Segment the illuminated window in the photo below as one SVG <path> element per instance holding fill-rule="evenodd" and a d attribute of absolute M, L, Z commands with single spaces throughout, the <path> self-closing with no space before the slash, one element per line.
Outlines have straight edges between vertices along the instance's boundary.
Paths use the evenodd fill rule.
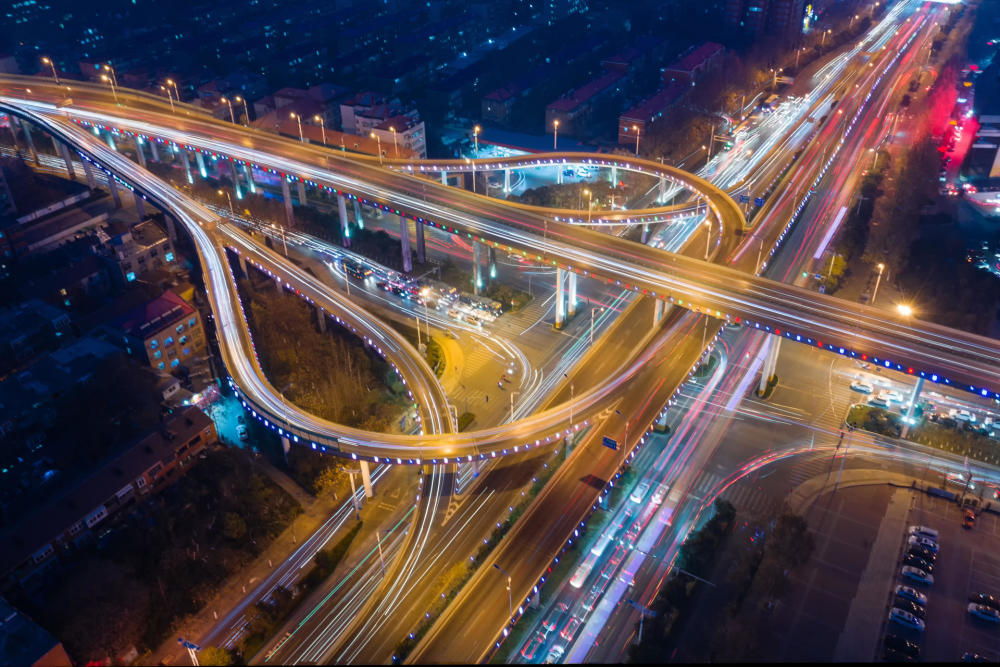
<path fill-rule="evenodd" d="M 188 348 L 184 348 L 183 351 L 183 355 L 185 355 L 186 356 L 190 354 L 190 349 Z"/>
<path fill-rule="evenodd" d="M 168 252 L 166 252 L 164 256 L 165 261 L 170 262 L 174 261 L 174 255 L 172 251 Z"/>
<path fill-rule="evenodd" d="M 196 324 L 196 318 L 191 318 L 188 323 L 189 328 L 194 327 Z"/>
<path fill-rule="evenodd" d="M 174 340 L 172 336 L 168 336 L 164 341 L 164 347 L 169 346 L 173 344 Z"/>
<path fill-rule="evenodd" d="M 165 367 L 165 363 L 161 361 L 157 366 L 157 367 L 159 370 L 163 370 Z"/>
<path fill-rule="evenodd" d="M 162 351 L 158 350 L 153 354 L 154 359 L 160 359 L 162 356 Z"/>
<path fill-rule="evenodd" d="M 180 337 L 178 342 L 182 344 L 186 343 L 188 340 L 188 336 L 185 335 Z"/>
<path fill-rule="evenodd" d="M 175 327 L 175 331 L 178 333 L 182 332 L 184 328 L 184 324 L 182 323 L 180 324 L 179 324 Z"/>
<path fill-rule="evenodd" d="M 134 272 L 130 271 L 126 274 L 126 280 L 130 282 L 135 280 L 136 276 Z"/>
<path fill-rule="evenodd" d="M 158 340 L 156 339 L 152 339 L 149 344 L 150 348 L 155 350 L 158 346 Z"/>
<path fill-rule="evenodd" d="M 179 365 L 179 359 L 175 358 L 176 359 L 173 359 L 171 363 L 171 367 L 175 367 Z"/>

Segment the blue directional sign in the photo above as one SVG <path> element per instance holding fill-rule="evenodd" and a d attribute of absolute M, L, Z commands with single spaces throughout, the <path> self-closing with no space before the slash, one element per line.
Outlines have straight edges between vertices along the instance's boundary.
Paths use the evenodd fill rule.
<path fill-rule="evenodd" d="M 602 440 L 602 444 L 606 447 L 614 450 L 618 450 L 618 442 L 615 440 L 606 436 L 604 436 Z"/>
<path fill-rule="evenodd" d="M 741 194 L 740 196 L 739 194 L 739 203 L 747 203 L 751 200 L 750 199 L 749 195 L 745 195 Z"/>
<path fill-rule="evenodd" d="M 762 206 L 764 202 L 764 198 L 758 197 L 754 199 L 754 204 L 757 206 Z"/>
<path fill-rule="evenodd" d="M 200 651 L 201 647 L 193 643 L 182 638 L 178 638 L 178 643 L 182 645 L 185 648 L 189 650 Z"/>

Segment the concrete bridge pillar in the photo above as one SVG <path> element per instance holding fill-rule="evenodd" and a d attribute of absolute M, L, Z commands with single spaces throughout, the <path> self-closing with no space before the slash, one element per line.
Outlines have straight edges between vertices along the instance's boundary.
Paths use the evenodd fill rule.
<path fill-rule="evenodd" d="M 663 204 L 666 199 L 666 178 L 662 175 L 659 180 L 659 186 L 658 203 Z"/>
<path fill-rule="evenodd" d="M 187 149 L 181 149 L 180 153 L 188 184 L 193 184 L 193 177 L 191 171 L 190 162 Z"/>
<path fill-rule="evenodd" d="M 242 191 L 240 185 L 240 181 L 235 162 L 231 160 L 229 163 L 230 167 L 230 173 L 234 195 L 237 200 L 242 200 Z"/>
<path fill-rule="evenodd" d="M 914 387 L 903 421 L 903 426 L 901 432 L 901 437 L 905 438 L 908 434 L 910 428 L 913 424 L 915 411 L 924 383 L 924 377 L 919 377 Z"/>
<path fill-rule="evenodd" d="M 290 449 L 290 440 L 286 437 L 283 436 L 281 439 L 282 444 L 282 448 L 286 464 L 288 463 L 288 456 Z"/>
<path fill-rule="evenodd" d="M 151 157 L 152 161 L 157 162 L 159 161 L 157 142 L 154 138 L 150 138 L 149 143 L 151 153 Z"/>
<path fill-rule="evenodd" d="M 350 248 L 349 223 L 347 215 L 346 203 L 344 195 L 340 194 L 337 195 L 338 211 L 341 225 L 343 246 L 346 248 Z"/>
<path fill-rule="evenodd" d="M 294 228 L 294 217 L 288 179 L 287 175 L 282 175 L 281 181 L 282 185 L 282 196 L 286 214 L 287 227 L 290 229 Z"/>
<path fill-rule="evenodd" d="M 366 498 L 371 498 L 374 496 L 369 463 L 365 460 L 361 460 L 360 463 L 361 474 Z"/>
<path fill-rule="evenodd" d="M 575 315 L 577 302 L 577 273 L 570 271 L 572 272 L 568 272 L 568 293 L 567 314 L 571 317 Z"/>
<path fill-rule="evenodd" d="M 504 185 L 503 192 L 506 194 L 510 193 L 511 189 L 510 184 L 510 169 L 504 169 Z"/>
<path fill-rule="evenodd" d="M 759 392 L 762 393 L 766 390 L 768 382 L 775 374 L 781 341 L 781 337 L 776 335 L 769 336 L 769 350 L 763 366 L 759 387 Z"/>
<path fill-rule="evenodd" d="M 81 159 L 88 184 L 88 187 L 93 191 L 96 187 L 96 180 L 93 171 L 93 167 L 90 161 L 86 159 Z"/>
<path fill-rule="evenodd" d="M 71 180 L 75 180 L 75 172 L 71 155 L 69 149 L 63 144 L 54 139 L 58 152 L 63 159 L 67 170 L 68 175 Z"/>
<path fill-rule="evenodd" d="M 306 206 L 308 202 L 307 201 L 306 190 L 304 180 L 298 178 L 297 183 L 297 187 L 298 201 L 300 206 Z"/>
<path fill-rule="evenodd" d="M 355 220 L 357 225 L 359 229 L 364 229 L 364 223 L 360 201 L 356 197 L 353 201 L 353 205 L 355 214 Z"/>
<path fill-rule="evenodd" d="M 114 139 L 113 133 L 109 130 L 105 130 L 105 136 L 106 142 L 111 150 L 117 151 L 116 143 Z"/>
<path fill-rule="evenodd" d="M 200 150 L 195 151 L 195 157 L 199 172 L 203 178 L 207 178 L 207 172 L 203 154 Z"/>
<path fill-rule="evenodd" d="M 15 116 L 11 115 L 10 118 L 13 124 L 15 124 L 20 127 L 25 137 L 32 159 L 36 165 L 40 164 L 38 154 L 32 137 L 30 132 L 29 123 L 23 122 Z"/>
<path fill-rule="evenodd" d="M 556 311 L 555 327 L 560 330 L 564 325 L 566 317 L 565 306 L 564 286 L 565 278 L 565 272 L 562 268 L 557 268 L 556 281 L 556 301 L 555 305 Z"/>
<path fill-rule="evenodd" d="M 473 285 L 474 295 L 479 295 L 483 282 L 481 272 L 481 263 L 480 259 L 481 249 L 481 244 L 477 241 L 473 241 Z"/>
<path fill-rule="evenodd" d="M 400 227 L 400 238 L 402 257 L 402 265 L 404 274 L 412 272 L 412 256 L 409 232 L 409 222 L 405 216 L 399 215 Z"/>
<path fill-rule="evenodd" d="M 133 195 L 134 201 L 138 216 L 140 221 L 144 219 L 145 217 L 144 201 L 142 197 L 138 191 L 133 190 Z"/>
<path fill-rule="evenodd" d="M 557 173 L 556 178 L 557 176 L 557 184 L 563 184 L 563 170 L 562 165 L 557 164 L 556 167 Z"/>
<path fill-rule="evenodd" d="M 320 331 L 326 333 L 326 313 L 321 307 L 317 305 L 316 308 L 316 313 L 318 325 Z"/>
<path fill-rule="evenodd" d="M 492 283 L 497 276 L 496 263 L 496 252 L 494 247 L 488 245 L 487 250 L 487 260 L 488 268 L 487 279 L 488 283 Z"/>
<path fill-rule="evenodd" d="M 440 175 L 441 177 L 441 184 L 447 186 L 448 184 L 448 172 L 444 171 L 442 171 Z"/>
<path fill-rule="evenodd" d="M 617 187 L 617 181 L 618 183 L 617 174 L 617 166 L 612 166 L 610 170 L 610 182 L 612 185 L 612 187 Z"/>
<path fill-rule="evenodd" d="M 243 171 L 247 181 L 248 188 L 251 194 L 256 194 L 256 188 L 254 179 L 253 179 L 251 167 L 247 163 L 243 163 Z"/>
<path fill-rule="evenodd" d="M 143 148 L 143 140 L 141 136 L 137 135 L 134 138 L 135 142 L 136 152 L 138 161 L 141 167 L 146 168 L 147 164 L 146 161 L 146 157 Z"/>
<path fill-rule="evenodd" d="M 112 174 L 108 174 L 107 181 L 108 179 L 109 190 L 114 202 L 115 209 L 123 207 L 122 205 L 118 189 L 117 183 Z"/>
<path fill-rule="evenodd" d="M 420 264 L 424 264 L 426 261 L 425 234 L 424 224 L 418 221 L 415 224 L 417 252 L 417 259 Z"/>

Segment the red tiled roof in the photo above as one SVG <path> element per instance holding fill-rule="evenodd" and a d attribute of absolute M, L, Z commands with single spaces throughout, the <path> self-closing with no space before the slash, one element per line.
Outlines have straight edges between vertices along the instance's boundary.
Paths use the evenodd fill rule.
<path fill-rule="evenodd" d="M 621 115 L 622 119 L 647 122 L 651 121 L 653 117 L 672 104 L 690 87 L 681 83 L 672 83 L 662 89 L 639 105 L 627 111 Z"/>
<path fill-rule="evenodd" d="M 610 72 L 592 81 L 576 90 L 571 94 L 560 98 L 547 106 L 547 109 L 551 109 L 557 111 L 569 111 L 588 101 L 593 97 L 603 92 L 614 84 L 624 76 L 619 72 Z"/>
<path fill-rule="evenodd" d="M 721 52 L 724 48 L 721 44 L 710 42 L 706 42 L 683 58 L 670 65 L 667 69 L 689 73 L 693 72 L 696 67 L 700 66 L 703 62 Z"/>

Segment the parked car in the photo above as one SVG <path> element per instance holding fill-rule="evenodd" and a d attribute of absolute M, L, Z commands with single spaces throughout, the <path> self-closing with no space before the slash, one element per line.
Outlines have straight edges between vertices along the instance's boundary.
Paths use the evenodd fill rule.
<path fill-rule="evenodd" d="M 901 575 L 906 578 L 916 582 L 925 584 L 932 585 L 934 581 L 933 575 L 931 575 L 918 568 L 910 566 L 903 566 L 901 569 Z"/>
<path fill-rule="evenodd" d="M 968 612 L 974 617 L 978 619 L 992 623 L 1000 623 L 1000 611 L 986 605 L 973 603 L 970 602 L 967 607 Z"/>
<path fill-rule="evenodd" d="M 897 585 L 895 588 L 895 594 L 899 597 L 910 600 L 922 606 L 926 605 L 927 601 L 926 595 L 909 586 L 903 585 Z"/>
<path fill-rule="evenodd" d="M 862 380 L 853 380 L 850 385 L 850 389 L 862 393 L 867 394 L 871 394 L 875 388 L 871 384 Z"/>
<path fill-rule="evenodd" d="M 874 396 L 870 397 L 867 402 L 872 405 L 879 407 L 888 408 L 890 404 L 890 400 L 885 396 L 885 392 L 880 392 Z"/>
<path fill-rule="evenodd" d="M 918 525 L 914 525 L 909 527 L 908 533 L 911 535 L 915 535 L 937 541 L 939 534 L 937 530 L 926 526 Z"/>
<path fill-rule="evenodd" d="M 998 610 L 1000 610 L 1000 598 L 990 594 L 982 593 L 975 593 L 969 596 L 969 602 L 986 605 Z"/>
<path fill-rule="evenodd" d="M 916 617 L 922 620 L 926 620 L 926 611 L 924 607 L 909 600 L 897 597 L 893 603 L 894 608 L 898 608 L 906 611 L 912 614 Z"/>
<path fill-rule="evenodd" d="M 910 629 L 920 632 L 924 632 L 925 625 L 923 621 L 907 611 L 896 608 L 891 608 L 888 617 L 889 621 Z"/>
<path fill-rule="evenodd" d="M 920 649 L 919 645 L 898 635 L 889 633 L 884 637 L 884 645 L 888 648 L 898 651 L 914 658 L 918 657 L 920 653 Z"/>
<path fill-rule="evenodd" d="M 935 553 L 930 551 L 930 550 L 918 545 L 910 545 L 907 552 L 930 562 L 935 562 L 937 557 Z"/>
<path fill-rule="evenodd" d="M 899 403 L 903 402 L 904 398 L 900 391 L 890 389 L 883 392 L 887 399 L 891 401 Z"/>
<path fill-rule="evenodd" d="M 649 490 L 650 484 L 648 480 L 642 480 L 634 489 L 630 495 L 630 499 L 634 502 L 641 503 L 644 499 Z"/>
<path fill-rule="evenodd" d="M 936 553 L 938 552 L 938 544 L 933 540 L 923 537 L 913 535 L 908 538 L 907 545 L 917 545 Z"/>
<path fill-rule="evenodd" d="M 965 652 L 960 659 L 964 662 L 991 662 L 988 658 L 977 653 Z"/>
<path fill-rule="evenodd" d="M 534 659 L 539 647 L 543 645 L 545 640 L 545 635 L 539 631 L 533 636 L 523 648 L 520 655 L 525 659 L 530 661 Z"/>
<path fill-rule="evenodd" d="M 904 565 L 912 566 L 923 570 L 929 574 L 933 573 L 934 565 L 920 557 L 910 554 L 906 554 L 902 561 Z"/>

